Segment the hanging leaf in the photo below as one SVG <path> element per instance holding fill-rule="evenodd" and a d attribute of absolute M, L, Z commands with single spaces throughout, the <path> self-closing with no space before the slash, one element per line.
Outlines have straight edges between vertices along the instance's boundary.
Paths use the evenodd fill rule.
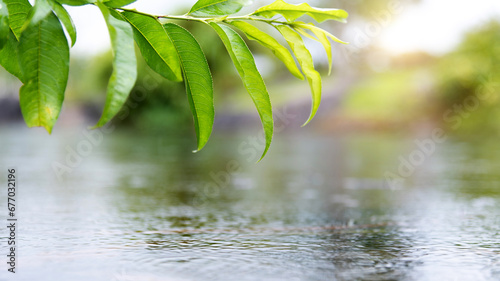
<path fill-rule="evenodd" d="M 66 9 L 59 3 L 55 1 L 51 1 L 52 8 L 55 13 L 61 22 L 63 24 L 71 39 L 71 47 L 72 45 L 73 47 L 76 42 L 76 29 L 72 19 Z"/>
<path fill-rule="evenodd" d="M 48 0 L 35 0 L 35 4 L 28 14 L 27 18 L 21 30 L 22 33 L 28 26 L 32 25 L 36 25 L 41 21 L 47 17 L 51 11 L 52 7 Z"/>
<path fill-rule="evenodd" d="M 108 85 L 106 102 L 102 116 L 95 127 L 101 127 L 111 120 L 119 111 L 125 103 L 134 85 L 137 78 L 137 64 L 135 55 L 133 35 L 132 27 L 126 21 L 118 19 L 122 17 L 118 13 L 99 2 L 97 4 L 103 15 L 108 26 L 114 58 L 113 59 L 113 71 Z"/>
<path fill-rule="evenodd" d="M 274 124 L 271 103 L 267 89 L 263 80 L 257 68 L 252 54 L 242 38 L 232 29 L 224 25 L 215 23 L 210 23 L 210 24 L 218 34 L 222 40 L 239 74 L 243 81 L 244 85 L 254 102 L 260 116 L 266 137 L 266 146 L 260 161 L 264 157 L 268 150 L 272 140 Z"/>
<path fill-rule="evenodd" d="M 305 126 L 312 120 L 316 113 L 319 107 L 321 100 L 322 83 L 320 74 L 314 69 L 314 65 L 312 57 L 310 53 L 305 46 L 304 42 L 299 34 L 294 31 L 293 29 L 288 26 L 284 25 L 280 25 L 276 27 L 284 37 L 289 44 L 295 55 L 310 85 L 311 90 L 312 94 L 312 107 L 310 115 L 307 121 L 302 125 Z"/>
<path fill-rule="evenodd" d="M 64 94 L 68 78 L 69 64 L 69 47 L 63 29 L 55 15 L 51 14 L 37 25 L 29 26 L 23 33 L 19 45 L 20 63 L 25 82 L 20 91 L 20 103 L 23 116 L 28 127 L 43 126 L 50 134 L 59 115 L 64 98 Z"/>
<path fill-rule="evenodd" d="M 328 70 L 328 75 L 332 74 L 331 73 L 333 61 L 332 58 L 332 47 L 330 42 L 326 35 L 323 33 L 314 34 L 317 36 L 315 37 L 313 36 L 308 33 L 305 29 L 298 27 L 294 27 L 295 30 L 304 36 L 316 41 L 320 42 L 323 46 L 325 50 L 327 57 L 329 65 Z"/>
<path fill-rule="evenodd" d="M 230 15 L 239 12 L 243 7 L 252 3 L 252 0 L 198 0 L 192 8 L 188 14 L 194 16 L 201 16 L 199 17 L 208 16 L 217 16 Z"/>
<path fill-rule="evenodd" d="M 138 0 L 111 0 L 103 3 L 108 7 L 119 8 L 125 6 L 137 1 Z"/>
<path fill-rule="evenodd" d="M 0 50 L 7 44 L 9 36 L 10 31 L 9 22 L 8 18 L 9 16 L 6 4 L 1 0 L 0 1 Z"/>
<path fill-rule="evenodd" d="M 331 73 L 332 67 L 332 46 L 328 38 L 329 37 L 335 41 L 340 43 L 347 44 L 347 43 L 342 41 L 326 31 L 313 25 L 312 23 L 308 24 L 302 23 L 294 23 L 293 27 L 301 34 L 319 42 L 323 45 L 327 55 L 329 63 L 329 70 L 328 75 L 332 74 Z M 315 37 L 311 36 L 305 29 L 312 31 Z"/>
<path fill-rule="evenodd" d="M 131 12 L 123 12 L 122 15 L 132 26 L 134 30 L 134 38 L 147 64 L 155 71 L 164 77 L 170 80 L 179 82 L 183 80 L 179 58 L 173 43 L 171 39 L 159 21 L 154 18 Z"/>
<path fill-rule="evenodd" d="M 240 21 L 233 21 L 230 23 L 239 29 L 251 40 L 253 40 L 268 48 L 275 54 L 277 58 L 281 60 L 292 74 L 303 81 L 304 77 L 298 68 L 294 59 L 288 49 L 283 46 L 275 39 L 271 36 L 252 25 L 246 22 Z"/>
<path fill-rule="evenodd" d="M 21 82 L 25 82 L 21 71 L 19 60 L 20 62 L 18 47 L 19 43 L 16 38 L 13 32 L 10 29 L 8 40 L 5 45 L 4 48 L 0 50 L 0 64 L 10 73 L 18 78 Z"/>
<path fill-rule="evenodd" d="M 21 38 L 22 28 L 32 7 L 30 3 L 26 0 L 3 0 L 5 4 L 7 4 L 9 15 L 9 25 L 17 39 L 18 40 Z"/>
<path fill-rule="evenodd" d="M 287 21 L 292 22 L 304 15 L 308 15 L 318 22 L 322 22 L 328 20 L 334 20 L 342 22 L 346 22 L 346 18 L 348 17 L 348 13 L 346 11 L 338 9 L 330 9 L 314 8 L 309 5 L 310 4 L 304 3 L 296 5 L 287 3 L 282 0 L 276 0 L 275 2 L 269 5 L 263 7 L 254 12 L 253 15 L 271 18 L 278 14 L 283 16 Z"/>
<path fill-rule="evenodd" d="M 164 27 L 175 46 L 181 62 L 189 103 L 193 114 L 198 143 L 197 150 L 201 150 L 207 142 L 211 134 L 214 120 L 213 81 L 207 61 L 201 48 L 192 34 L 185 29 L 173 23 L 166 23 Z"/>

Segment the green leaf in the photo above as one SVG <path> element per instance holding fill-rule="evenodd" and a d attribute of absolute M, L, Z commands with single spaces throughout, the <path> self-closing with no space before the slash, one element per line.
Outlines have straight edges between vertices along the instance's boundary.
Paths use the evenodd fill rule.
<path fill-rule="evenodd" d="M 22 82 L 24 82 L 23 76 L 21 71 L 18 47 L 19 43 L 13 32 L 10 29 L 9 33 L 9 37 L 3 49 L 0 50 L 0 64 L 10 73 L 18 78 Z"/>
<path fill-rule="evenodd" d="M 43 126 L 50 134 L 59 115 L 64 98 L 64 94 L 68 78 L 69 64 L 69 47 L 63 30 L 56 16 L 51 13 L 47 18 L 36 25 L 30 26 L 23 32 L 19 45 L 20 62 L 25 82 L 20 91 L 20 101 L 22 113 L 28 127 Z"/>
<path fill-rule="evenodd" d="M 101 127 L 111 120 L 119 111 L 125 103 L 137 79 L 137 64 L 135 55 L 133 35 L 132 27 L 126 21 L 118 19 L 122 17 L 118 13 L 99 2 L 97 4 L 103 15 L 107 24 L 110 35 L 112 48 L 114 57 L 113 60 L 113 71 L 108 85 L 106 101 L 103 113 L 95 127 Z"/>
<path fill-rule="evenodd" d="M 37 24 L 48 16 L 52 9 L 51 5 L 48 0 L 36 0 L 35 3 L 33 7 L 30 11 L 24 24 L 21 30 L 22 33 L 28 26 L 33 25 L 37 25 Z"/>
<path fill-rule="evenodd" d="M 56 0 L 58 3 L 73 6 L 80 6 L 89 4 L 94 3 L 97 1 L 95 0 Z"/>
<path fill-rule="evenodd" d="M 195 127 L 197 135 L 198 151 L 204 147 L 208 140 L 211 134 L 214 121 L 213 83 L 209 67 L 205 56 L 200 46 L 192 34 L 185 29 L 173 23 L 168 23 L 163 26 L 172 40 L 175 46 L 181 62 L 189 102 L 194 118 Z"/>
<path fill-rule="evenodd" d="M 248 0 L 198 0 L 192 8 L 188 14 L 195 16 L 217 16 L 230 15 L 238 12 L 245 6 L 251 4 L 252 1 Z"/>
<path fill-rule="evenodd" d="M 309 5 L 310 4 L 304 3 L 296 5 L 287 3 L 282 0 L 276 0 L 275 2 L 269 5 L 263 7 L 254 12 L 253 15 L 271 18 L 278 14 L 283 16 L 287 21 L 292 22 L 304 15 L 308 15 L 318 22 L 322 22 L 328 20 L 334 20 L 342 22 L 346 22 L 346 18 L 348 17 L 348 13 L 346 11 L 338 9 L 330 9 L 314 8 Z"/>
<path fill-rule="evenodd" d="M 305 79 L 301 72 L 298 68 L 294 59 L 288 49 L 283 46 L 275 39 L 271 36 L 252 25 L 246 22 L 240 21 L 233 21 L 230 23 L 242 31 L 243 31 L 250 40 L 253 40 L 270 49 L 285 65 L 293 75 L 302 80 Z"/>
<path fill-rule="evenodd" d="M 298 23 L 294 23 L 293 26 L 297 31 L 303 35 L 308 37 L 321 43 L 325 50 L 328 58 L 329 64 L 329 71 L 328 75 L 332 74 L 331 73 L 332 67 L 332 47 L 328 37 L 335 41 L 343 44 L 347 44 L 346 42 L 342 41 L 328 32 L 322 29 L 315 26 L 311 23 L 307 24 L 300 22 Z M 315 37 L 311 36 L 305 29 L 312 31 Z"/>
<path fill-rule="evenodd" d="M 252 54 L 242 38 L 232 29 L 224 25 L 214 23 L 210 23 L 222 40 L 243 82 L 245 87 L 253 100 L 261 119 L 266 137 L 266 147 L 260 160 L 264 157 L 268 150 L 272 140 L 274 124 L 271 103 L 267 89 L 263 80 L 257 68 Z"/>
<path fill-rule="evenodd" d="M 9 36 L 10 30 L 8 16 L 9 16 L 6 4 L 1 0 L 0 1 L 0 50 L 7 44 Z"/>
<path fill-rule="evenodd" d="M 318 33 L 323 33 L 332 40 L 339 43 L 344 44 L 348 44 L 350 43 L 341 40 L 335 36 L 325 30 L 315 26 L 313 23 L 306 23 L 308 24 L 301 22 L 297 22 L 292 25 L 298 27 L 310 30 L 316 35 Z"/>
<path fill-rule="evenodd" d="M 51 1 L 52 8 L 55 13 L 58 17 L 62 24 L 63 24 L 71 39 L 72 44 L 70 45 L 73 46 L 76 42 L 76 29 L 72 19 L 66 9 L 59 3 L 55 1 Z"/>
<path fill-rule="evenodd" d="M 320 32 L 316 33 L 315 34 L 316 37 L 311 36 L 305 29 L 299 27 L 295 27 L 294 29 L 301 34 L 313 40 L 320 42 L 323 46 L 325 50 L 328 59 L 329 65 L 328 69 L 329 69 L 328 75 L 332 74 L 331 73 L 332 67 L 332 48 L 331 44 L 329 40 L 325 34 Z"/>
<path fill-rule="evenodd" d="M 170 80 L 179 82 L 183 80 L 179 58 L 171 39 L 159 21 L 154 18 L 131 12 L 123 12 L 122 15 L 133 27 L 135 40 L 147 64 L 155 71 L 164 77 Z"/>
<path fill-rule="evenodd" d="M 112 0 L 104 2 L 105 5 L 109 7 L 117 8 L 125 6 L 130 4 L 134 2 L 136 2 L 136 0 Z"/>
<path fill-rule="evenodd" d="M 18 41 L 21 38 L 22 28 L 32 7 L 30 3 L 26 0 L 3 0 L 7 5 L 9 13 L 9 24 Z"/>
<path fill-rule="evenodd" d="M 294 31 L 293 29 L 288 26 L 284 25 L 280 25 L 276 27 L 284 37 L 289 44 L 295 54 L 298 61 L 301 66 L 304 73 L 310 85 L 311 90 L 312 94 L 312 106 L 311 113 L 307 121 L 302 125 L 305 126 L 312 120 L 316 113 L 319 107 L 321 100 L 322 83 L 320 74 L 314 69 L 314 65 L 312 57 L 310 53 L 305 46 L 304 42 L 299 34 Z"/>

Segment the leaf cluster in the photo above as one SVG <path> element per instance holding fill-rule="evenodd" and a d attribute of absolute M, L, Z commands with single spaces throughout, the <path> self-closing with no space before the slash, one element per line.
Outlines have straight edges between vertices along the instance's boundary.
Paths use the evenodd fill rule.
<path fill-rule="evenodd" d="M 308 80 L 312 94 L 312 106 L 310 116 L 304 125 L 311 121 L 319 107 L 322 89 L 321 76 L 315 69 L 311 54 L 304 44 L 303 35 L 321 43 L 327 52 L 331 71 L 331 40 L 344 43 L 335 36 L 311 23 L 296 21 L 301 17 L 308 16 L 319 23 L 329 20 L 344 22 L 348 15 L 344 10 L 315 8 L 306 3 L 295 5 L 278 0 L 245 16 L 232 16 L 252 1 L 246 0 L 198 0 L 187 14 L 179 16 L 152 15 L 123 7 L 136 0 L 36 0 L 34 7 L 26 0 L 0 0 L 0 65 L 23 82 L 20 92 L 20 102 L 23 115 L 28 127 L 41 126 L 51 133 L 61 110 L 68 77 L 70 48 L 77 40 L 76 29 L 70 16 L 63 5 L 79 6 L 86 5 L 97 6 L 105 19 L 111 40 L 113 57 L 113 70 L 108 84 L 106 100 L 102 116 L 94 127 L 100 127 L 111 121 L 124 105 L 137 79 L 137 61 L 134 50 L 134 41 L 148 66 L 166 79 L 184 83 L 197 135 L 197 150 L 203 149 L 211 134 L 215 117 L 212 75 L 202 48 L 192 34 L 171 20 L 185 20 L 198 22 L 209 25 L 222 40 L 244 85 L 255 105 L 262 122 L 266 138 L 266 145 L 262 158 L 268 151 L 274 130 L 272 106 L 267 88 L 257 68 L 252 54 L 244 40 L 235 29 L 240 30 L 248 39 L 253 40 L 270 49 L 295 77 Z M 276 28 L 289 45 L 290 50 L 256 26 L 254 22 L 263 22 Z M 63 26 L 69 36 L 70 44 L 63 30 Z"/>

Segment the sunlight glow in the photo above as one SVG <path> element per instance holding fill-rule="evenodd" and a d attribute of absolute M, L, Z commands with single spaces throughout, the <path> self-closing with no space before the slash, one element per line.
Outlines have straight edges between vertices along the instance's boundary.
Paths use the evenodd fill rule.
<path fill-rule="evenodd" d="M 496 0 L 477 0 L 472 2 L 468 1 L 444 0 L 424 0 L 419 4 L 406 10 L 387 28 L 383 32 L 378 41 L 380 46 L 393 53 L 400 53 L 416 51 L 426 51 L 430 53 L 439 55 L 449 51 L 460 42 L 465 32 L 486 22 L 494 18 L 500 21 L 500 1 Z"/>
<path fill-rule="evenodd" d="M 381 33 L 374 38 L 379 46 L 395 54 L 422 50 L 434 54 L 441 54 L 450 50 L 459 43 L 464 33 L 474 27 L 478 26 L 494 17 L 500 20 L 500 0 L 477 0 L 472 3 L 468 1 L 440 0 L 422 0 L 420 4 L 409 6 L 386 27 L 382 28 Z M 67 7 L 75 22 L 78 34 L 78 40 L 71 53 L 80 56 L 87 56 L 106 51 L 110 47 L 109 36 L 103 19 L 97 7 L 89 6 L 79 7 Z M 168 12 L 185 13 L 197 0 L 173 1 L 152 1 L 140 0 L 128 6 L 145 12 L 156 13 Z M 351 24 L 351 30 L 356 25 L 354 21 L 350 21 L 347 25 Z M 261 4 L 265 4 L 269 1 L 257 1 Z M 348 34 L 350 26 L 346 26 Z M 293 3 L 302 1 L 288 1 Z M 351 39 L 351 43 L 356 41 Z"/>

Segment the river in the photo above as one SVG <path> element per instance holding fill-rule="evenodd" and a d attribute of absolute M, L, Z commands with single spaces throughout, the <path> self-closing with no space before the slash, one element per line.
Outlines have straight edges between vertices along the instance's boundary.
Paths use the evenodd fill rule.
<path fill-rule="evenodd" d="M 0 164 L 4 184 L 8 168 L 15 168 L 18 178 L 17 199 L 17 262 L 15 275 L 7 272 L 7 231 L 0 231 L 1 256 L 0 280 L 70 280 L 74 281 L 105 280 L 420 280 L 500 280 L 500 148 L 495 140 L 468 142 L 450 138 L 425 154 L 414 142 L 414 137 L 394 134 L 369 134 L 329 135 L 300 130 L 298 134 L 281 134 L 276 136 L 268 156 L 261 163 L 255 164 L 261 148 L 252 146 L 251 132 L 236 134 L 215 133 L 205 150 L 192 154 L 195 138 L 170 135 L 150 135 L 121 131 L 86 136 L 81 130 L 58 129 L 51 137 L 36 128 L 0 127 Z M 2 224 L 7 223 L 6 191 L 1 191 L 0 214 Z M 400 174 L 405 174 L 397 181 L 387 180 L 387 173 Z M 425 158 L 423 162 L 402 164 L 419 155 Z"/>

